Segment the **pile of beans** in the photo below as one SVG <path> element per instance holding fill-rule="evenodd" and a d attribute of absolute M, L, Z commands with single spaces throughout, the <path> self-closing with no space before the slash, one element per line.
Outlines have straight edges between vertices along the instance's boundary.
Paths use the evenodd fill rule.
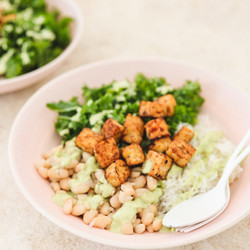
<path fill-rule="evenodd" d="M 72 215 L 81 217 L 84 223 L 90 226 L 102 229 L 109 229 L 112 221 L 113 214 L 125 203 L 143 195 L 148 190 L 153 191 L 157 186 L 157 180 L 149 175 L 144 175 L 141 173 L 142 169 L 141 167 L 136 167 L 132 169 L 131 174 L 127 182 L 116 188 L 114 194 L 109 198 L 109 202 L 105 201 L 96 209 L 91 209 L 88 203 L 77 202 L 78 200 L 82 200 L 90 195 L 96 194 L 94 190 L 95 186 L 104 175 L 104 170 L 100 169 L 91 174 L 91 180 L 82 184 L 71 190 L 70 181 L 77 177 L 78 172 L 82 169 L 82 165 L 86 162 L 91 155 L 85 152 L 84 151 L 78 160 L 71 160 L 70 163 L 63 167 L 57 168 L 52 168 L 59 163 L 58 158 L 52 157 L 56 151 L 62 149 L 61 145 L 54 148 L 49 152 L 43 154 L 43 159 L 35 164 L 35 166 L 38 172 L 43 178 L 48 180 L 52 189 L 57 193 L 64 193 L 70 190 L 76 194 L 76 198 L 69 198 L 65 200 L 63 207 L 63 212 L 68 215 Z M 121 233 L 126 234 L 131 234 L 136 233 L 140 234 L 146 231 L 151 233 L 159 231 L 162 226 L 162 218 L 158 217 L 158 204 L 153 204 L 143 209 L 138 209 L 136 215 L 131 222 L 127 222 L 122 225 L 120 229 Z"/>

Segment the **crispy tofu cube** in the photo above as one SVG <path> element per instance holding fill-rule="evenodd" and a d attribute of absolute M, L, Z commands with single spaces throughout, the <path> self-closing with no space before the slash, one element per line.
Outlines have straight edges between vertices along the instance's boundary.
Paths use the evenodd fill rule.
<path fill-rule="evenodd" d="M 101 133 L 106 139 L 110 138 L 114 138 L 117 143 L 123 134 L 124 128 L 124 127 L 115 120 L 113 119 L 109 119 L 107 120 L 106 120 L 102 128 Z"/>
<path fill-rule="evenodd" d="M 173 159 L 176 164 L 182 167 L 185 167 L 188 162 L 192 157 L 196 151 L 196 150 L 192 145 L 182 140 L 176 139 L 172 141 L 173 142 L 169 145 L 169 149 L 167 151 L 167 155 Z"/>
<path fill-rule="evenodd" d="M 146 160 L 144 164 L 142 172 L 146 173 L 145 172 L 145 168 L 147 171 L 148 175 L 161 180 L 165 180 L 168 172 L 170 169 L 172 165 L 172 159 L 166 155 L 161 153 L 156 152 L 151 150 L 149 150 L 146 156 Z"/>
<path fill-rule="evenodd" d="M 157 102 L 162 104 L 166 106 L 167 108 L 167 114 L 168 116 L 172 116 L 174 114 L 176 103 L 177 105 L 175 97 L 171 94 L 168 94 L 160 97 L 156 100 Z"/>
<path fill-rule="evenodd" d="M 183 126 L 176 134 L 173 139 L 177 139 L 182 140 L 187 142 L 187 143 L 191 141 L 194 135 L 194 132 L 192 130 L 185 126 Z"/>
<path fill-rule="evenodd" d="M 167 116 L 167 108 L 165 104 L 162 104 L 158 102 L 142 101 L 140 102 L 139 111 L 139 115 L 143 117 L 155 117 L 153 118 L 163 117 Z"/>
<path fill-rule="evenodd" d="M 145 158 L 143 151 L 140 145 L 138 144 L 131 144 L 131 145 L 124 147 L 121 151 L 121 153 L 126 162 L 127 165 L 130 166 L 136 165 L 140 164 L 144 162 Z"/>
<path fill-rule="evenodd" d="M 146 122 L 145 128 L 147 136 L 150 140 L 157 139 L 155 138 L 160 138 L 166 136 L 170 136 L 170 132 L 168 130 L 168 126 L 164 119 L 162 118 L 158 118 L 156 119 L 150 120 L 147 124 Z"/>
<path fill-rule="evenodd" d="M 104 140 L 106 141 L 102 141 L 97 144 L 94 149 L 94 155 L 99 164 L 101 168 L 105 168 L 115 161 L 120 158 L 119 148 L 118 148 L 114 139 L 115 138 L 112 138 L 108 139 Z"/>
<path fill-rule="evenodd" d="M 164 137 L 159 139 L 155 139 L 151 145 L 149 145 L 148 149 L 151 150 L 155 151 L 159 153 L 161 153 L 166 152 L 172 140 L 171 140 L 169 136 Z"/>
<path fill-rule="evenodd" d="M 104 137 L 101 135 L 92 131 L 90 128 L 84 128 L 78 135 L 75 140 L 75 144 L 84 151 L 93 155 L 93 151 L 95 146 L 101 141 L 104 140 Z"/>
<path fill-rule="evenodd" d="M 140 144 L 143 139 L 144 126 L 144 122 L 142 120 L 139 116 L 135 116 L 131 114 L 128 114 L 126 117 L 124 124 L 124 131 L 122 139 L 125 142 L 129 144 L 133 143 Z"/>
<path fill-rule="evenodd" d="M 119 159 L 118 160 L 111 164 L 105 171 L 105 176 L 108 182 L 114 186 L 117 187 L 124 183 L 125 183 L 129 176 L 131 171 L 130 170 L 130 169 L 126 164 L 125 162 Z"/>

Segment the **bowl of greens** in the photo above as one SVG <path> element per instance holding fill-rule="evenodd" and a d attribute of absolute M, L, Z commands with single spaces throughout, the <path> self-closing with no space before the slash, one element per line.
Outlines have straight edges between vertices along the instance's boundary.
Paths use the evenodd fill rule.
<path fill-rule="evenodd" d="M 69 56 L 80 40 L 83 29 L 83 20 L 82 15 L 79 9 L 73 1 L 63 0 L 24 0 L 18 1 L 8 0 L 0 1 L 0 94 L 9 92 L 24 88 L 37 82 L 51 73 Z"/>
<path fill-rule="evenodd" d="M 16 183 L 25 196 L 40 213 L 60 227 L 83 238 L 112 246 L 139 249 L 151 249 L 171 247 L 187 244 L 210 237 L 232 226 L 246 216 L 250 211 L 249 196 L 250 158 L 247 158 L 230 179 L 231 199 L 228 208 L 212 222 L 190 233 L 175 232 L 174 228 L 166 228 L 161 225 L 161 217 L 179 202 L 199 193 L 209 190 L 218 182 L 226 162 L 234 147 L 248 128 L 250 123 L 249 110 L 250 100 L 247 95 L 211 73 L 180 63 L 163 59 L 139 59 L 133 58 L 104 61 L 88 64 L 70 71 L 52 80 L 36 92 L 27 102 L 19 113 L 12 127 L 9 140 L 9 154 L 10 166 Z M 176 102 L 165 102 L 167 96 Z M 187 131 L 186 136 L 181 138 L 181 132 Z M 179 154 L 175 158 L 174 152 Z M 231 101 L 233 95 L 235 102 Z M 174 105 L 174 110 L 169 108 Z"/>

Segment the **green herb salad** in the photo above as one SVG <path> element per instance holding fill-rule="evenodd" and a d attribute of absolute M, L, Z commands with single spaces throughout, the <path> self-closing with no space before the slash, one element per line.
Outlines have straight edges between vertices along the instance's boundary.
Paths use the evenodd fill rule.
<path fill-rule="evenodd" d="M 45 0 L 2 0 L 0 3 L 0 77 L 5 78 L 11 78 L 30 72 L 43 66 L 51 61 L 61 54 L 71 41 L 70 26 L 72 19 L 68 17 L 61 17 L 59 12 L 56 8 L 49 11 Z"/>

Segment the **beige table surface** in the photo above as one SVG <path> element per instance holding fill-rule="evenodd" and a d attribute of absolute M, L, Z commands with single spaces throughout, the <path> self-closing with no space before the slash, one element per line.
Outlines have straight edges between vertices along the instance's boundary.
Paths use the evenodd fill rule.
<path fill-rule="evenodd" d="M 7 152 L 7 145 L 10 129 L 16 115 L 22 106 L 33 93 L 49 80 L 64 72 L 83 64 L 103 59 L 128 56 L 160 56 L 174 59 L 202 67 L 219 74 L 225 79 L 250 94 L 250 1 L 244 0 L 164 0 L 76 0 L 85 17 L 85 31 L 81 43 L 60 69 L 45 80 L 32 87 L 11 94 L 0 96 L 0 203 L 0 249 L 89 249 L 116 249 L 79 238 L 53 224 L 33 208 L 20 192 L 14 182 L 9 167 Z M 249 216 L 231 228 L 209 239 L 186 246 L 179 247 L 173 249 L 250 249 L 250 218 Z"/>

